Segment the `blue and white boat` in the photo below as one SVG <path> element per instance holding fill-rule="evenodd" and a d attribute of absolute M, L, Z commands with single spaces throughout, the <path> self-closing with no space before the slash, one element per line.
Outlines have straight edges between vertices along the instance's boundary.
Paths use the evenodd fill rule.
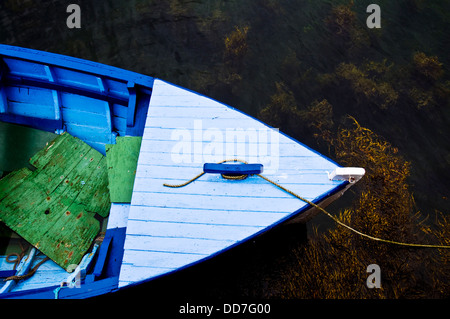
<path fill-rule="evenodd" d="M 43 247 L 35 245 L 25 252 L 16 268 L 6 260 L 6 255 L 0 256 L 0 276 L 25 275 L 39 264 L 31 276 L 18 280 L 0 281 L 0 298 L 86 298 L 110 293 L 167 275 L 215 256 L 284 223 L 306 222 L 319 211 L 264 179 L 259 174 L 322 207 L 339 197 L 364 174 L 364 169 L 343 167 L 297 141 L 238 110 L 209 98 L 159 79 L 101 64 L 61 55 L 4 45 L 0 45 L 0 121 L 26 126 L 57 134 L 68 133 L 84 142 L 107 157 L 106 149 L 122 137 L 142 137 L 130 202 L 111 199 L 109 215 L 104 221 L 105 234 L 101 243 L 92 244 L 79 264 L 70 269 L 64 268 L 51 259 L 44 261 Z M 200 177 L 183 187 L 166 187 L 189 181 L 203 172 Z"/>

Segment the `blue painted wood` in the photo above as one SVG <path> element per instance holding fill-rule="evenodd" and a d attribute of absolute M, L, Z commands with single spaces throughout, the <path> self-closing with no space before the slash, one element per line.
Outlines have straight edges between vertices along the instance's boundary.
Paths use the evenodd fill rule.
<path fill-rule="evenodd" d="M 127 86 L 129 93 L 128 107 L 127 122 L 127 127 L 131 127 L 134 126 L 135 118 L 136 106 L 136 102 L 137 102 L 135 83 L 131 82 L 127 82 Z"/>
<path fill-rule="evenodd" d="M 60 95 L 58 91 L 57 90 L 53 90 L 52 92 L 54 103 L 55 120 L 59 120 L 61 115 L 60 114 L 61 103 L 60 100 Z M 55 77 L 54 75 L 51 67 L 46 65 L 44 68 L 48 78 L 49 82 L 54 83 L 55 81 Z"/>
<path fill-rule="evenodd" d="M 235 164 L 229 164 L 221 163 L 223 164 L 211 163 L 205 163 L 202 170 L 206 173 L 217 174 L 236 174 L 240 175 L 245 174 L 259 174 L 263 172 L 263 164 L 241 164 L 243 163 Z"/>
<path fill-rule="evenodd" d="M 89 298 L 105 294 L 112 292 L 116 290 L 118 285 L 118 277 L 110 277 L 104 279 L 93 282 L 88 284 L 86 283 L 82 283 L 80 288 L 75 288 L 71 289 L 69 288 L 61 289 L 59 292 L 59 299 L 82 299 Z"/>
<path fill-rule="evenodd" d="M 6 74 L 7 70 L 7 68 L 5 64 L 1 58 L 0 61 L 0 114 L 5 113 L 7 110 L 7 99 L 6 95 L 4 91 L 5 90 L 3 84 L 2 84 L 4 80 L 4 75 Z"/>
<path fill-rule="evenodd" d="M 92 275 L 95 277 L 99 277 L 102 275 L 103 269 L 105 265 L 106 259 L 110 246 L 112 240 L 112 236 L 110 232 L 106 231 L 108 232 L 106 233 L 103 241 L 100 248 L 99 255 L 98 255 L 94 270 Z"/>
<path fill-rule="evenodd" d="M 115 277 L 117 278 L 119 276 L 123 258 L 125 237 L 126 235 L 126 227 L 119 227 L 112 229 L 108 229 L 112 234 L 112 242 L 111 242 L 106 264 L 106 269 L 104 269 L 103 276 L 106 278 Z"/>
<path fill-rule="evenodd" d="M 142 135 L 153 81 L 152 77 L 84 60 L 43 52 L 4 45 L 0 45 L 0 60 L 2 83 L 0 87 L 0 110 L 1 120 L 30 126 L 52 132 L 66 130 L 87 143 L 104 154 L 104 143 L 115 143 L 116 135 Z"/>
<path fill-rule="evenodd" d="M 97 89 L 93 89 L 92 87 L 79 87 L 74 85 L 80 85 L 77 83 L 72 83 L 68 82 L 64 83 L 53 83 L 46 80 L 39 80 L 13 77 L 9 76 L 5 81 L 5 85 L 15 86 L 18 85 L 30 86 L 35 87 L 39 87 L 51 90 L 55 90 L 66 93 L 75 94 L 109 102 L 118 104 L 127 105 L 128 101 L 128 98 L 121 95 L 114 95 L 107 92 L 101 92 Z"/>
<path fill-rule="evenodd" d="M 19 281 L 16 286 L 14 290 L 15 292 L 20 291 L 25 291 L 59 284 L 61 282 L 67 278 L 68 274 L 66 271 L 51 260 L 47 260 L 47 261 L 40 265 L 36 272 L 31 277 L 26 280 Z M 31 267 L 35 266 L 45 258 L 46 256 L 40 253 L 35 259 Z"/>
<path fill-rule="evenodd" d="M 26 275 L 29 271 L 35 257 L 37 253 L 37 249 L 33 247 L 34 248 L 31 248 L 27 255 L 23 256 L 20 261 L 20 262 L 17 267 L 17 275 L 20 276 Z M 0 297 L 2 294 L 6 294 L 11 291 L 12 291 L 17 284 L 17 281 L 13 280 L 8 280 L 0 289 Z"/>
<path fill-rule="evenodd" d="M 153 78 L 145 75 L 105 65 L 98 63 L 80 59 L 52 53 L 5 45 L 0 45 L 0 55 L 7 56 L 24 60 L 37 61 L 43 64 L 58 66 L 62 66 L 67 69 L 78 70 L 78 71 L 106 77 L 112 79 L 116 78 L 119 79 L 126 79 L 142 86 L 151 88 L 153 84 Z"/>
<path fill-rule="evenodd" d="M 63 120 L 53 120 L 34 118 L 17 115 L 13 114 L 4 113 L 0 115 L 0 121 L 12 123 L 19 124 L 46 131 L 55 133 L 54 132 L 63 128 Z"/>
<path fill-rule="evenodd" d="M 0 114 L 3 114 L 7 112 L 8 107 L 7 96 L 5 92 L 5 90 L 3 86 L 0 86 Z"/>
<path fill-rule="evenodd" d="M 8 277 L 13 276 L 15 275 L 17 271 L 15 270 L 0 270 L 0 278 L 6 278 Z"/>
<path fill-rule="evenodd" d="M 109 293 L 117 290 L 118 281 L 118 277 L 112 277 L 89 283 L 82 283 L 80 288 L 69 288 L 65 287 L 59 290 L 58 295 L 58 299 L 82 299 L 89 298 Z M 25 291 L 12 292 L 1 296 L 1 298 L 16 299 L 55 299 L 55 289 L 59 288 L 59 285 L 53 285 L 51 286 Z"/>
<path fill-rule="evenodd" d="M 4 92 L 7 96 L 8 102 L 8 112 L 19 115 L 46 119 L 57 120 L 55 117 L 53 95 L 51 91 L 47 90 L 43 90 L 35 88 L 31 88 L 20 85 L 21 86 L 6 86 Z"/>
<path fill-rule="evenodd" d="M 138 97 L 136 113 L 135 118 L 135 124 L 132 128 L 126 125 L 126 135 L 135 136 L 143 136 L 144 128 L 147 117 L 148 108 L 151 94 L 151 92 L 144 92 L 144 90 L 140 90 L 143 92 L 138 92 L 137 98 Z"/>

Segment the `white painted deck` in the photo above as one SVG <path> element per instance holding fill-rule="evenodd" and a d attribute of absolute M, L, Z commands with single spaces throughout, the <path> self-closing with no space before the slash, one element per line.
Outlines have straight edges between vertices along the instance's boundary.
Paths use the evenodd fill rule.
<path fill-rule="evenodd" d="M 225 180 L 219 175 L 206 174 L 196 181 L 183 188 L 166 188 L 163 183 L 180 184 L 202 172 L 204 162 L 218 162 L 225 159 L 236 158 L 264 165 L 264 175 L 310 200 L 316 200 L 327 195 L 343 182 L 329 180 L 327 174 L 335 169 L 337 165 L 315 152 L 258 121 L 234 109 L 208 98 L 159 80 L 155 80 L 139 158 L 131 205 L 128 217 L 124 255 L 119 280 L 119 287 L 146 280 L 197 262 L 249 238 L 262 231 L 291 217 L 307 205 L 254 175 L 242 181 Z"/>

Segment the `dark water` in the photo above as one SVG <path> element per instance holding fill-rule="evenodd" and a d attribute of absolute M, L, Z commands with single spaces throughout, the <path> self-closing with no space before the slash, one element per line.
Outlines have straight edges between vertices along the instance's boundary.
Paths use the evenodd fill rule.
<path fill-rule="evenodd" d="M 326 91 L 318 84 L 317 76 L 334 71 L 337 65 L 342 62 L 360 65 L 368 61 L 384 61 L 406 69 L 411 65 L 412 56 L 419 51 L 438 58 L 443 64 L 444 73 L 439 83 L 449 88 L 450 38 L 447 33 L 450 28 L 450 2 L 413 0 L 377 1 L 382 10 L 382 29 L 369 31 L 365 26 L 366 6 L 375 1 L 356 1 L 351 10 L 356 14 L 356 28 L 363 44 L 350 49 L 351 43 L 344 40 L 331 31 L 326 22 L 333 7 L 350 1 L 275 0 L 233 1 L 204 0 L 190 1 L 177 0 L 77 1 L 81 8 L 81 29 L 69 29 L 66 25 L 66 8 L 71 1 L 50 1 L 8 0 L 0 2 L 0 43 L 9 44 L 48 51 L 100 62 L 161 78 L 204 94 L 240 109 L 254 116 L 270 102 L 270 98 L 276 91 L 276 82 L 285 83 L 293 93 L 297 109 L 304 109 L 315 100 L 328 99 L 333 106 L 334 122 L 339 123 L 342 116 L 350 113 L 362 124 L 388 140 L 412 165 L 410 183 L 419 209 L 425 216 L 436 211 L 449 212 L 450 168 L 450 105 L 445 98 L 431 107 L 419 109 L 405 103 L 384 110 L 361 104 L 343 93 Z M 247 245 L 246 253 L 232 253 L 208 264 L 209 280 L 201 276 L 205 266 L 184 272 L 176 278 L 184 278 L 186 285 L 191 285 L 196 277 L 201 283 L 198 289 L 200 295 L 206 290 L 217 296 L 260 296 L 282 294 L 283 288 L 279 286 L 276 268 L 290 258 L 289 249 L 271 249 L 256 243 Z M 225 39 L 237 27 L 249 27 L 246 40 L 247 48 L 242 55 L 229 58 L 226 53 Z M 303 242 L 305 232 L 302 227 L 290 227 L 265 239 L 276 243 L 275 247 L 289 247 Z M 327 145 L 317 145 L 313 136 L 304 131 L 282 126 L 280 128 L 299 140 L 328 155 Z M 16 160 L 10 151 L 0 161 L 5 167 Z M 348 203 L 345 198 L 330 208 L 336 212 Z M 175 285 L 175 280 L 163 281 L 163 286 Z M 315 224 L 324 223 L 324 219 L 317 219 Z M 28 136 L 14 137 L 25 141 Z M 18 155 L 23 159 L 28 155 Z"/>
<path fill-rule="evenodd" d="M 0 158 L 0 170 L 4 174 L 20 168 L 28 166 L 28 160 L 41 149 L 45 147 L 46 143 L 52 141 L 56 136 L 55 134 L 8 123 L 0 122 L 0 154 L 3 154 Z"/>

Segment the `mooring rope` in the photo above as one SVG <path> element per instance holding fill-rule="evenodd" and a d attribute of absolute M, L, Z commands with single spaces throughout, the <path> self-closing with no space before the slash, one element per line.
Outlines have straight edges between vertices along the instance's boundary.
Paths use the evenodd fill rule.
<path fill-rule="evenodd" d="M 13 268 L 14 271 L 19 264 L 21 260 L 24 256 L 28 247 L 29 246 L 24 246 L 20 240 L 19 239 L 19 243 L 21 250 L 21 252 L 20 253 L 16 253 L 14 252 L 7 255 L 5 261 L 9 263 L 14 263 Z M 11 257 L 16 257 L 15 259 L 11 259 Z"/>
<path fill-rule="evenodd" d="M 201 177 L 206 173 L 204 171 L 196 176 L 182 184 L 168 184 L 164 183 L 163 185 L 167 187 L 176 188 L 178 188 L 186 186 Z M 222 177 L 226 179 L 233 180 L 242 180 L 248 177 L 248 175 L 246 174 L 232 175 L 225 174 L 221 174 Z M 224 160 L 217 163 L 217 164 L 221 164 L 227 162 L 240 162 L 244 164 L 247 164 L 247 162 L 237 159 L 230 159 L 228 160 Z"/>
<path fill-rule="evenodd" d="M 339 225 L 361 236 L 375 241 L 387 243 L 396 245 L 412 247 L 421 248 L 431 248 L 446 249 L 450 249 L 450 246 L 442 245 L 423 244 L 411 243 L 407 243 L 375 237 L 361 232 L 344 223 L 334 216 L 318 205 L 284 187 L 261 174 L 254 174 L 263 179 L 282 190 L 291 195 L 314 207 L 318 209 L 330 218 Z M 164 183 L 163 185 L 167 187 L 176 188 L 183 187 L 193 182 L 205 174 L 203 171 L 202 173 L 198 175 L 184 183 L 176 185 L 168 184 Z M 222 174 L 222 177 L 226 179 L 243 179 L 249 177 L 246 174 L 245 177 L 241 178 L 241 175 L 236 175 L 240 178 L 234 178 L 235 176 L 231 176 Z M 229 160 L 224 160 L 218 163 L 219 164 L 232 161 L 237 162 L 245 163 L 247 162 L 237 159 L 231 159 Z"/>
<path fill-rule="evenodd" d="M 43 263 L 49 260 L 49 259 L 50 258 L 46 257 L 43 259 L 37 264 L 26 274 L 17 276 L 18 275 L 11 276 L 4 279 L 4 281 L 15 280 L 22 280 L 30 277 L 34 275 L 34 274 Z"/>
<path fill-rule="evenodd" d="M 24 246 L 20 240 L 19 243 L 21 249 L 21 253 L 11 253 L 6 256 L 6 262 L 13 263 L 14 263 L 13 268 L 13 270 L 16 270 L 16 268 L 19 264 L 24 256 L 29 246 Z M 33 267 L 27 274 L 21 275 L 14 275 L 3 279 L 3 281 L 18 280 L 22 280 L 32 276 L 45 261 L 50 260 L 48 259 L 50 258 L 46 257 Z M 14 255 L 16 259 L 11 260 L 11 259 Z"/>

